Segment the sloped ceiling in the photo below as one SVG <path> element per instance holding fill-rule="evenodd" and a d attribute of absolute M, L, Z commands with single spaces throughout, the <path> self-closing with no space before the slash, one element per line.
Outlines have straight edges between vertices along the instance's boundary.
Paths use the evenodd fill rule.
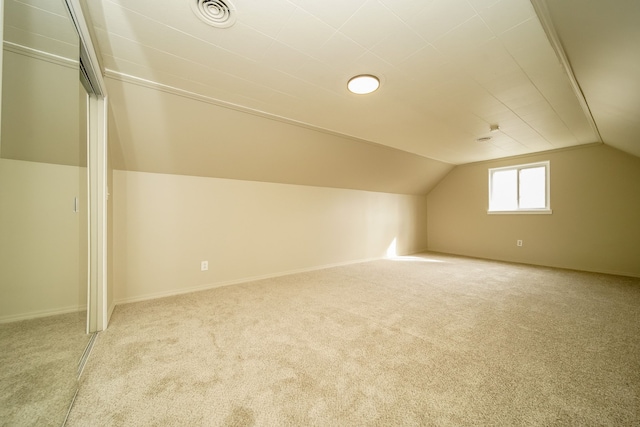
<path fill-rule="evenodd" d="M 457 164 L 523 154 L 598 141 L 551 46 L 529 0 L 323 0 L 232 0 L 238 21 L 231 28 L 219 29 L 205 24 L 193 12 L 189 0 L 110 0 L 88 3 L 108 76 L 119 78 L 128 75 L 178 88 L 242 107 L 453 164 Z M 348 78 L 362 73 L 378 75 L 382 82 L 381 89 L 367 96 L 350 94 L 346 88 Z M 475 141 L 484 135 L 494 138 L 486 144 Z M 489 134 L 491 124 L 500 125 L 500 132 Z"/>
<path fill-rule="evenodd" d="M 551 25 L 571 67 L 604 142 L 623 151 L 640 157 L 640 0 L 592 1 L 570 0 L 557 1 L 550 0 L 544 4 Z"/>
<path fill-rule="evenodd" d="M 86 1 L 111 92 L 111 135 L 116 142 L 116 167 L 139 170 L 358 188 L 381 191 L 389 177 L 396 176 L 393 192 L 427 192 L 453 165 L 520 155 L 602 141 L 638 156 L 637 101 L 637 62 L 623 59 L 637 56 L 636 2 L 617 0 L 615 8 L 607 2 L 560 0 L 549 2 L 547 21 L 540 19 L 530 0 L 224 0 L 234 9 L 236 24 L 224 29 L 210 27 L 194 15 L 190 0 Z M 29 11 L 32 31 L 9 27 L 9 34 L 18 40 L 58 42 L 54 31 L 47 32 L 47 3 L 55 0 L 5 0 Z M 383 85 L 371 95 L 353 95 L 346 90 L 347 79 L 358 74 L 377 74 Z M 587 101 L 582 100 L 547 35 L 549 22 L 562 41 L 556 46 L 564 49 Z M 626 65 L 626 92 L 620 84 L 610 91 L 618 76 L 611 69 Z M 614 61 L 598 61 L 611 42 L 616 44 Z M 397 161 L 380 175 L 382 153 Z M 261 131 L 272 126 L 277 121 L 278 133 L 267 135 Z M 616 37 L 604 33 L 622 23 Z M 489 132 L 490 125 L 499 125 L 499 132 Z M 625 4 L 625 12 L 616 12 L 620 2 Z M 492 140 L 480 143 L 477 139 L 490 136 Z M 397 182 L 411 183 L 399 189 Z M 206 113 L 207 119 L 192 119 Z M 633 36 L 624 43 L 627 31 Z"/>
<path fill-rule="evenodd" d="M 107 78 L 110 103 L 115 104 L 110 122 L 113 162 L 116 168 L 125 170 L 164 173 L 342 188 L 405 194 L 427 194 L 452 167 L 448 164 L 392 148 L 273 119 L 171 93 Z"/>
<path fill-rule="evenodd" d="M 2 114 L 0 158 L 76 166 L 86 166 L 86 147 L 81 142 L 81 86 L 78 78 L 79 68 L 78 63 L 79 39 L 62 1 L 57 2 L 32 0 L 23 2 L 9 0 L 5 2 L 4 19 L 4 46 L 2 68 Z M 39 8 L 35 5 L 45 6 L 47 10 Z"/>
<path fill-rule="evenodd" d="M 4 0 L 4 17 L 3 40 L 6 48 L 7 44 L 20 46 L 72 60 L 78 60 L 79 43 L 77 34 L 62 0 Z"/>

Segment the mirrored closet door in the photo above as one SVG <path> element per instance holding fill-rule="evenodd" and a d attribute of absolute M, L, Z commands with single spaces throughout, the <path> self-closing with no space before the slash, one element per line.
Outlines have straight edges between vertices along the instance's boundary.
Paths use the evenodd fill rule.
<path fill-rule="evenodd" d="M 80 81 L 79 61 L 80 41 L 64 0 L 4 0 L 4 27 L 2 65 L 2 101 L 0 147 L 0 425 L 62 426 L 77 388 L 79 363 L 92 336 L 87 333 L 89 242 L 89 216 L 87 158 L 87 93 Z"/>

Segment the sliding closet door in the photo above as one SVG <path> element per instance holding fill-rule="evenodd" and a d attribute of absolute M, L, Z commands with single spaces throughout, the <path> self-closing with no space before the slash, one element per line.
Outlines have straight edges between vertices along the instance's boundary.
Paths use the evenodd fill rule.
<path fill-rule="evenodd" d="M 88 202 L 86 105 L 87 95 L 79 80 L 79 38 L 62 0 L 39 0 L 35 2 L 5 0 L 4 23 L 0 157 L 0 349 L 0 425 L 24 425 L 61 426 L 77 387 L 78 364 L 90 338 L 87 331 L 89 216 Z"/>

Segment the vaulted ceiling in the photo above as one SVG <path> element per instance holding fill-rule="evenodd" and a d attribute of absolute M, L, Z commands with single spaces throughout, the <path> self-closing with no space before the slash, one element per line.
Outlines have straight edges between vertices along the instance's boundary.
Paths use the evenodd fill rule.
<path fill-rule="evenodd" d="M 640 1 L 634 0 L 595 1 L 569 0 L 556 1 L 551 0 L 546 2 L 549 27 L 554 31 L 569 64 L 574 73 L 580 90 L 583 94 L 603 141 L 607 144 L 640 157 Z"/>
<path fill-rule="evenodd" d="M 240 106 L 454 164 L 515 155 L 598 141 L 554 52 L 529 0 L 324 0 L 223 0 L 234 7 L 235 25 L 222 29 L 209 26 L 196 16 L 190 4 L 199 0 L 114 0 L 88 3 L 105 66 L 113 76 L 129 75 L 171 86 Z M 383 83 L 378 91 L 367 96 L 350 94 L 345 86 L 350 77 L 362 73 L 377 75 Z M 492 123 L 501 126 L 498 134 L 488 134 Z M 491 142 L 478 143 L 478 137 L 492 136 Z"/>
<path fill-rule="evenodd" d="M 397 150 L 438 162 L 438 175 L 447 172 L 441 165 L 455 165 L 599 142 L 604 142 L 640 157 L 640 48 L 640 2 L 632 0 L 601 1 L 553 0 L 326 0 L 105 0 L 86 2 L 107 76 L 113 85 L 134 84 L 200 100 L 220 108 L 323 133 L 345 141 Z M 62 57 L 70 47 L 54 26 L 60 11 L 35 0 L 6 0 L 7 6 L 25 9 L 30 16 L 32 33 L 10 24 L 4 30 L 14 42 L 36 43 L 37 50 L 50 43 Z M 123 115 L 132 114 L 152 101 L 134 101 L 117 90 L 113 100 L 125 139 L 137 133 Z M 214 13 L 221 2 L 230 8 L 236 23 L 226 28 L 214 28 L 194 14 L 194 3 Z M 358 74 L 378 75 L 382 86 L 370 95 L 356 95 L 347 91 L 347 79 Z M 136 167 L 140 162 L 130 141 L 123 143 L 123 162 Z M 204 142 L 181 141 L 181 151 L 205 152 Z M 142 117 L 139 121 L 149 125 L 155 119 Z M 490 126 L 499 126 L 499 132 L 490 132 Z"/>

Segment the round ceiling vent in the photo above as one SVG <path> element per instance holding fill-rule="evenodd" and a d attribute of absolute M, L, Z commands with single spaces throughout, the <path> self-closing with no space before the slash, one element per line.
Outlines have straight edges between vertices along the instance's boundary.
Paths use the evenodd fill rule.
<path fill-rule="evenodd" d="M 235 22 L 236 18 L 235 13 L 235 8 L 229 0 L 192 0 L 191 5 L 194 12 L 202 21 L 214 27 L 221 28 L 226 28 L 232 26 Z"/>

